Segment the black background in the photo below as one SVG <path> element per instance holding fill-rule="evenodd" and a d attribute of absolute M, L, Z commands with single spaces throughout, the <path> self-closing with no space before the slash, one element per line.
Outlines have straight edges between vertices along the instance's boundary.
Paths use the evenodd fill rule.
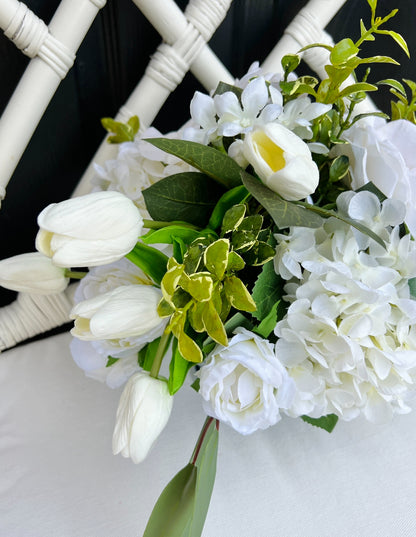
<path fill-rule="evenodd" d="M 34 250 L 37 215 L 47 204 L 69 198 L 104 135 L 100 122 L 101 117 L 114 116 L 139 81 L 153 52 L 161 41 L 161 37 L 130 0 L 109 0 L 106 6 L 100 11 L 78 52 L 75 64 L 57 91 L 11 180 L 0 213 L 1 258 Z M 298 10 L 306 4 L 306 0 L 234 0 L 227 17 L 210 42 L 210 46 L 234 76 L 241 77 L 254 60 L 263 61 Z M 409 60 L 393 40 L 384 36 L 378 36 L 375 42 L 365 44 L 363 55 L 368 56 L 376 54 L 391 55 L 401 63 L 401 67 L 378 65 L 372 70 L 369 81 L 376 81 L 387 77 L 416 79 L 416 65 L 413 58 Z M 195 90 L 204 91 L 189 73 L 179 88 L 171 95 L 153 124 L 163 132 L 177 129 L 189 116 L 189 102 Z M 4 109 L 29 60 L 4 35 L 0 35 L 0 112 Z M 399 14 L 389 22 L 388 27 L 401 33 L 408 42 L 410 51 L 416 54 L 416 3 L 412 0 L 379 0 L 378 13 L 381 17 L 395 7 L 399 8 Z M 359 38 L 359 18 L 368 21 L 370 12 L 366 0 L 349 0 L 327 28 L 336 41 L 344 37 Z M 47 23 L 59 4 L 59 0 L 27 0 L 27 5 Z M 373 96 L 378 106 L 388 113 L 390 97 L 387 90 Z M 16 294 L 0 289 L 0 304 L 10 303 Z M 187 1 L 177 0 L 178 5 L 184 10 Z"/>

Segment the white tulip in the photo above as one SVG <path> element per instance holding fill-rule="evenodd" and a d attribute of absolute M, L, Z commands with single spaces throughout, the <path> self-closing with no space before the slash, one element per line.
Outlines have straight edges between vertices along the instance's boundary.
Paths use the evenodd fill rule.
<path fill-rule="evenodd" d="M 132 201 L 121 193 L 104 191 L 90 194 L 47 206 L 38 216 L 38 223 L 40 230 L 36 238 L 36 248 L 41 252 L 51 258 L 56 265 L 65 267 L 82 266 L 94 266 L 107 264 L 120 259 L 132 249 L 141 233 L 143 226 L 143 220 L 139 211 Z"/>
<path fill-rule="evenodd" d="M 150 285 L 129 285 L 119 287 L 106 293 L 78 303 L 71 311 L 70 318 L 75 320 L 75 324 L 70 333 L 81 340 L 95 340 L 128 338 L 134 336 L 142 336 L 141 343 L 153 341 L 162 334 L 167 320 L 160 317 L 157 312 L 157 307 L 162 295 L 160 290 Z"/>
<path fill-rule="evenodd" d="M 312 158 L 311 153 L 306 143 L 295 134 L 282 125 L 275 123 L 268 123 L 264 127 L 245 134 L 243 153 L 248 162 L 252 165 L 256 173 L 267 186 L 287 200 L 293 201 L 305 198 L 316 190 L 319 182 L 319 171 Z"/>
<path fill-rule="evenodd" d="M 144 460 L 156 440 L 168 421 L 173 403 L 173 397 L 169 394 L 167 382 L 149 376 L 146 372 L 138 372 L 130 378 L 121 396 L 118 408 L 112 446 L 114 455 L 120 453 L 124 457 L 131 457 L 136 464 Z"/>
<path fill-rule="evenodd" d="M 62 292 L 67 287 L 69 280 L 65 275 L 65 269 L 55 266 L 49 258 L 38 252 L 20 254 L 4 260 L 0 261 L 0 285 L 5 288 L 20 292 L 25 292 L 33 294 L 53 294 Z"/>

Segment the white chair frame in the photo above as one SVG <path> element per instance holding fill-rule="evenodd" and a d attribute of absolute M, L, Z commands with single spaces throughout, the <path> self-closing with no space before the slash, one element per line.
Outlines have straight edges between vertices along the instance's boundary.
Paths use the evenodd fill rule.
<path fill-rule="evenodd" d="M 76 52 L 98 12 L 105 4 L 107 0 L 62 0 L 48 26 L 19 0 L 0 0 L 0 27 L 22 52 L 32 58 L 0 120 L 0 202 L 4 198 L 7 185 L 37 126 L 61 81 L 73 64 Z M 150 126 L 169 95 L 179 84 L 189 69 L 209 92 L 221 81 L 232 83 L 234 79 L 207 44 L 226 14 L 233 0 L 190 0 L 184 14 L 173 0 L 132 0 L 159 33 L 163 40 L 151 59 L 143 76 L 127 101 L 119 110 L 116 119 L 123 122 L 133 115 L 139 115 L 142 127 Z M 67 322 L 72 303 L 73 285 L 59 295 L 40 296 L 20 293 L 16 301 L 0 310 L 0 352 L 20 342 Z M 282 57 L 314 42 L 332 43 L 331 37 L 323 30 L 347 0 L 310 0 L 289 25 L 281 39 L 268 56 L 262 66 L 268 72 L 278 71 Z M 117 146 L 106 143 L 104 139 L 72 195 L 78 196 L 89 192 L 94 162 L 101 165 L 107 160 L 116 158 Z M 325 49 L 315 48 L 304 53 L 304 59 L 322 79 L 326 75 L 323 66 L 327 63 L 328 53 Z M 374 106 L 368 99 L 359 112 L 375 110 Z"/>

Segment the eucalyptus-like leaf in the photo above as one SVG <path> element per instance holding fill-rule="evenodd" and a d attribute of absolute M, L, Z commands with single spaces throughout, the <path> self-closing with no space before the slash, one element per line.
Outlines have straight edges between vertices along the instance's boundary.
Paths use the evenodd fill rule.
<path fill-rule="evenodd" d="M 228 265 L 228 261 L 229 249 L 230 245 L 229 240 L 224 238 L 216 241 L 207 247 L 204 253 L 204 263 L 208 271 L 212 273 L 217 279 L 221 280 L 226 270 Z"/>
<path fill-rule="evenodd" d="M 292 226 L 309 227 L 315 228 L 321 226 L 323 221 L 319 215 L 315 214 L 292 202 L 284 200 L 277 194 L 272 191 L 257 179 L 243 171 L 242 176 L 243 184 L 252 195 L 268 212 L 278 227 L 281 229 Z"/>
<path fill-rule="evenodd" d="M 332 432 L 336 425 L 339 417 L 334 414 L 328 414 L 330 415 L 323 416 L 319 418 L 312 418 L 308 416 L 301 416 L 302 420 L 312 425 L 323 429 L 330 433 Z"/>
<path fill-rule="evenodd" d="M 160 284 L 167 269 L 168 257 L 157 249 L 142 243 L 137 243 L 133 250 L 124 256 L 137 266 L 142 269 L 144 273 L 148 275 L 155 283 Z"/>
<path fill-rule="evenodd" d="M 160 221 L 167 221 L 182 220 L 201 227 L 205 226 L 218 200 L 224 192 L 224 189 L 209 177 L 207 175 L 196 172 L 186 172 L 167 177 L 155 183 L 151 186 L 143 191 L 143 196 L 145 200 L 147 209 L 152 219 Z"/>
<path fill-rule="evenodd" d="M 153 138 L 144 140 L 166 152 L 174 155 L 203 172 L 225 187 L 232 188 L 241 184 L 240 174 L 241 170 L 240 166 L 229 156 L 213 148 L 194 142 L 182 140 L 163 138 Z"/>
<path fill-rule="evenodd" d="M 232 306 L 241 311 L 254 312 L 256 309 L 256 304 L 252 297 L 245 286 L 243 282 L 237 276 L 231 276 L 224 279 L 224 291 Z"/>
<path fill-rule="evenodd" d="M 242 184 L 224 193 L 218 201 L 213 211 L 209 221 L 209 227 L 215 230 L 220 226 L 223 220 L 225 214 L 232 206 L 237 205 L 244 201 L 249 195 L 247 190 Z"/>

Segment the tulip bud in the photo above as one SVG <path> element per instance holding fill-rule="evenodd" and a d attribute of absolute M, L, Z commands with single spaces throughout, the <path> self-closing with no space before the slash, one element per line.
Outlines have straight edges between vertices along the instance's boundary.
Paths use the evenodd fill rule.
<path fill-rule="evenodd" d="M 268 123 L 261 129 L 257 129 L 245 135 L 243 151 L 245 157 L 262 181 L 271 189 L 287 200 L 291 201 L 303 199 L 315 191 L 319 182 L 319 171 L 312 158 L 311 153 L 306 143 L 294 133 L 278 123 Z"/>
<path fill-rule="evenodd" d="M 85 266 L 94 266 L 107 264 L 120 259 L 134 248 L 143 227 L 143 220 L 138 209 L 130 199 L 120 193 L 112 191 L 102 191 L 52 204 L 46 207 L 38 216 L 38 224 L 40 228 L 36 238 L 36 247 L 39 251 L 52 258 L 55 265 L 64 267 Z"/>
<path fill-rule="evenodd" d="M 38 252 L 32 252 L 19 255 L 0 261 L 0 285 L 8 289 L 21 292 L 25 292 L 33 294 L 54 294 L 62 292 L 68 286 L 69 278 L 65 277 L 65 269 L 55 266 L 49 258 Z"/>
<path fill-rule="evenodd" d="M 150 285 L 138 285 L 119 286 L 106 293 L 78 303 L 71 311 L 70 318 L 75 320 L 74 327 L 71 331 L 72 335 L 82 340 L 119 339 L 134 336 L 143 336 L 143 343 L 151 341 L 161 335 L 167 320 L 160 317 L 157 312 L 157 307 L 162 295 L 160 290 Z"/>
<path fill-rule="evenodd" d="M 145 372 L 139 372 L 132 376 L 127 383 L 121 396 L 118 408 L 112 446 L 114 455 L 120 453 L 124 457 L 131 457 L 134 463 L 138 463 L 144 460 L 159 435 L 167 423 L 170 415 L 173 403 L 173 397 L 169 394 L 167 382 L 151 377 Z"/>

